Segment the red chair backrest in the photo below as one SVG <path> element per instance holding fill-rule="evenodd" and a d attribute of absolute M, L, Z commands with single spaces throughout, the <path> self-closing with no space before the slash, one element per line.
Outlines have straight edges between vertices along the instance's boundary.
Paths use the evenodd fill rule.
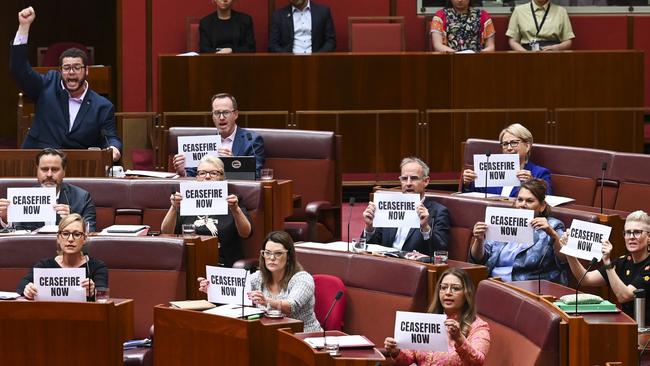
<path fill-rule="evenodd" d="M 404 49 L 403 34 L 403 23 L 352 23 L 350 29 L 350 52 L 402 52 Z"/>
<path fill-rule="evenodd" d="M 73 42 L 58 42 L 60 43 L 55 43 L 49 46 L 43 57 L 41 66 L 45 66 L 50 67 L 60 66 L 59 59 L 60 55 L 65 51 L 70 48 L 77 48 L 85 52 L 88 58 L 88 65 L 93 65 L 94 61 L 91 54 L 85 45 L 79 43 Z"/>
<path fill-rule="evenodd" d="M 325 330 L 343 330 L 346 305 L 346 295 L 345 286 L 342 280 L 336 276 L 321 274 L 315 274 L 313 277 L 315 284 L 315 304 L 314 311 L 318 321 Z M 336 303 L 326 323 L 324 321 L 326 315 L 338 291 L 343 291 L 343 295 Z"/>

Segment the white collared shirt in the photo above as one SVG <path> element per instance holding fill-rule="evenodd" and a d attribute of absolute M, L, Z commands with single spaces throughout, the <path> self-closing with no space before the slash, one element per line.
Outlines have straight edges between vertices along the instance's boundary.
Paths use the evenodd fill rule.
<path fill-rule="evenodd" d="M 292 12 L 294 31 L 293 54 L 312 54 L 312 19 L 310 2 L 308 1 L 303 11 L 293 6 L 292 7 Z"/>
<path fill-rule="evenodd" d="M 79 98 L 75 98 L 70 95 L 69 91 L 65 88 L 63 80 L 61 80 L 61 86 L 64 91 L 68 94 L 69 120 L 69 131 L 73 129 L 74 122 L 83 102 L 83 100 L 89 88 L 89 85 L 87 81 L 85 81 L 85 89 L 83 93 Z"/>
<path fill-rule="evenodd" d="M 234 129 L 232 134 L 226 137 L 225 138 L 222 134 L 221 137 L 221 148 L 228 149 L 232 152 L 232 148 L 235 136 L 236 136 L 237 130 L 237 125 L 235 125 L 235 129 Z"/>

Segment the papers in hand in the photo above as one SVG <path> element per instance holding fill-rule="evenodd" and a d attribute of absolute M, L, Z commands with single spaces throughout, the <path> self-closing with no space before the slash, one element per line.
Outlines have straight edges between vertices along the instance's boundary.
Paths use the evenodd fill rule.
<path fill-rule="evenodd" d="M 352 348 L 359 347 L 357 348 L 368 347 L 374 347 L 374 343 L 373 343 L 365 337 L 360 335 L 348 335 L 344 336 L 327 336 L 328 339 L 337 339 L 340 348 Z M 323 348 L 324 341 L 323 337 L 309 337 L 304 339 L 312 348 Z"/>
<path fill-rule="evenodd" d="M 227 317 L 236 318 L 242 317 L 242 309 L 241 305 L 233 304 L 227 304 L 203 311 L 205 313 L 223 316 Z M 246 317 L 251 315 L 262 314 L 264 313 L 264 309 L 252 307 L 245 306 L 243 314 L 245 318 Z"/>

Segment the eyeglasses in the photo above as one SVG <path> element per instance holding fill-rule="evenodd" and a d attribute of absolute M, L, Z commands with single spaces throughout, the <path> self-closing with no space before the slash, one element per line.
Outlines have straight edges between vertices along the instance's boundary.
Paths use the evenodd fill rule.
<path fill-rule="evenodd" d="M 623 232 L 624 238 L 628 238 L 632 237 L 638 240 L 645 231 L 643 230 L 624 230 Z"/>
<path fill-rule="evenodd" d="M 510 141 L 504 141 L 500 143 L 501 147 L 504 149 L 508 147 L 509 145 L 512 149 L 513 148 L 519 147 L 518 146 L 521 141 L 522 140 L 512 140 Z"/>
<path fill-rule="evenodd" d="M 422 178 L 418 176 L 399 176 L 399 180 L 403 183 L 405 183 L 409 181 L 409 180 L 414 183 L 415 183 L 419 182 Z"/>
<path fill-rule="evenodd" d="M 288 252 L 287 250 L 281 251 L 275 251 L 261 250 L 261 253 L 263 257 L 268 259 L 273 258 L 279 258 L 281 257 Z"/>
<path fill-rule="evenodd" d="M 73 64 L 75 65 L 62 65 L 61 68 L 64 73 L 68 73 L 72 71 L 77 72 L 78 72 L 85 68 L 86 66 L 78 64 Z"/>
<path fill-rule="evenodd" d="M 463 289 L 463 287 L 459 285 L 440 284 L 439 291 L 442 292 L 446 292 L 451 289 L 451 292 L 454 293 L 458 293 L 462 291 Z"/>
<path fill-rule="evenodd" d="M 225 175 L 223 171 L 214 170 L 210 171 L 200 170 L 198 171 L 197 172 L 197 176 L 202 177 L 209 175 L 212 177 L 217 177 Z"/>
<path fill-rule="evenodd" d="M 61 231 L 57 233 L 60 237 L 67 240 L 72 234 L 73 239 L 76 240 L 80 239 L 83 236 L 85 236 L 85 233 L 76 231 L 74 232 L 65 231 Z"/>
<path fill-rule="evenodd" d="M 216 111 L 216 110 L 212 112 L 213 117 L 220 118 L 218 117 L 228 118 L 234 111 L 235 110 Z"/>

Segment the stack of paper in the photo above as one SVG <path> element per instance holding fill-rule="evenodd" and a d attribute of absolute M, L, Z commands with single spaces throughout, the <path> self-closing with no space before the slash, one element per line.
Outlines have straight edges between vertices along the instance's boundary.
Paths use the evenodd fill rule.
<path fill-rule="evenodd" d="M 223 316 L 227 317 L 236 318 L 242 317 L 242 306 L 235 304 L 227 304 L 203 311 L 205 313 Z M 264 314 L 264 309 L 252 307 L 245 306 L 243 311 L 244 317 L 257 314 Z"/>

